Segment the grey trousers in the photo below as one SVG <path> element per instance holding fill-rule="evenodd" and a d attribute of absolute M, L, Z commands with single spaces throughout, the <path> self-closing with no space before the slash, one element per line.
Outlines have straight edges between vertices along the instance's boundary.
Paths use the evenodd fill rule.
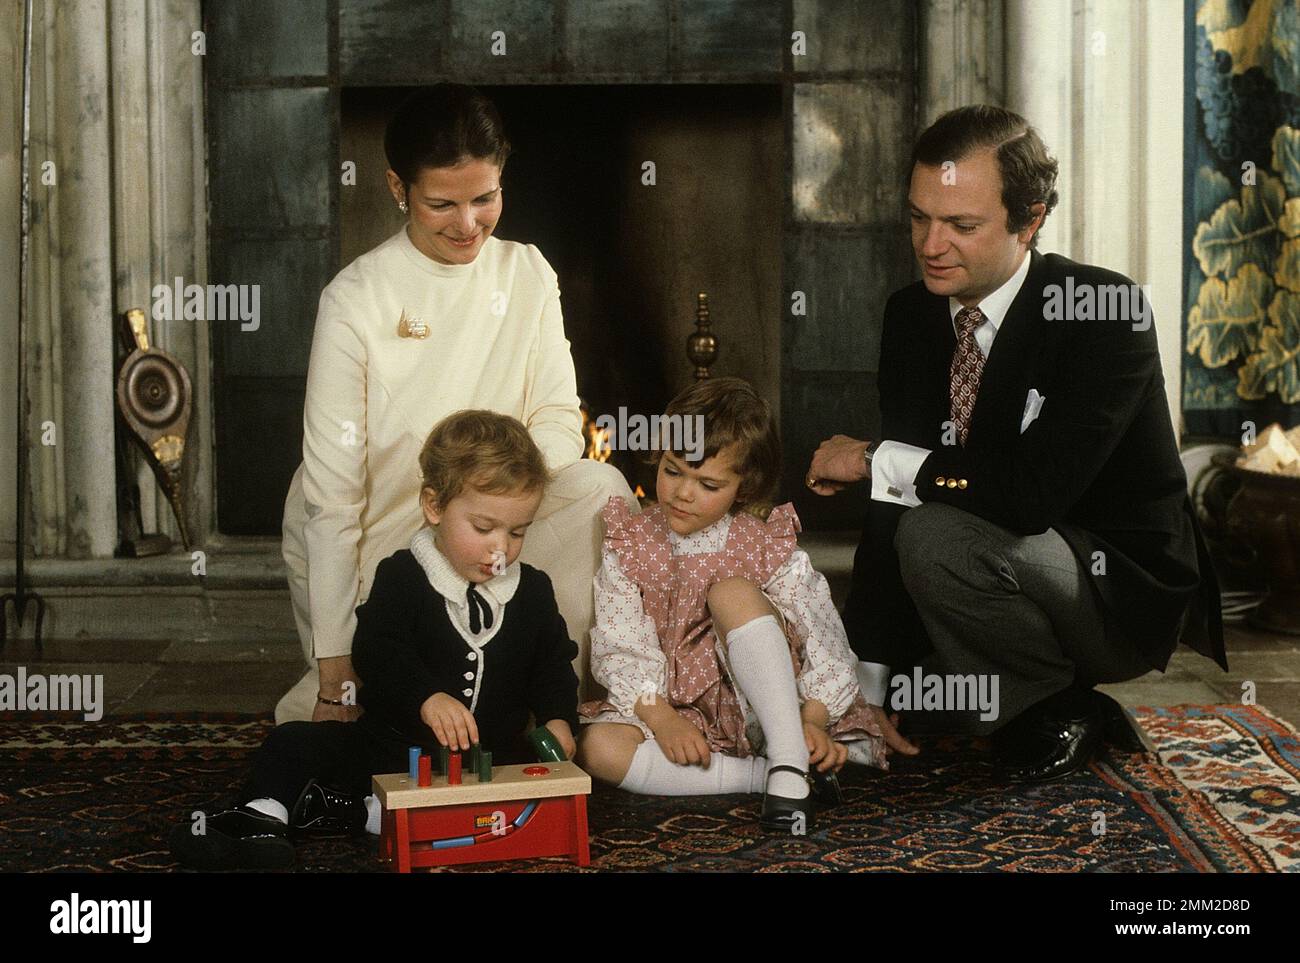
<path fill-rule="evenodd" d="M 1030 706 L 1076 682 L 1086 686 L 1130 680 L 1152 670 L 1136 647 L 1120 638 L 1101 609 L 1087 573 L 1057 530 L 1024 537 L 972 514 L 944 504 L 930 503 L 903 512 L 894 538 L 902 577 L 935 649 L 922 666 L 926 673 L 997 677 L 998 718 L 982 721 L 976 713 L 944 714 L 946 722 L 986 735 L 1001 727 Z"/>

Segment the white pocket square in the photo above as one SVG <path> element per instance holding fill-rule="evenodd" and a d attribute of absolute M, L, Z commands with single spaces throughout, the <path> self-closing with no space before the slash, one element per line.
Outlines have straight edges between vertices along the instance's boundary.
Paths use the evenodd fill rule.
<path fill-rule="evenodd" d="M 1045 400 L 1045 396 L 1039 394 L 1036 389 L 1030 388 L 1026 400 L 1024 412 L 1020 428 L 1020 433 L 1024 433 L 1029 426 L 1038 416 Z"/>

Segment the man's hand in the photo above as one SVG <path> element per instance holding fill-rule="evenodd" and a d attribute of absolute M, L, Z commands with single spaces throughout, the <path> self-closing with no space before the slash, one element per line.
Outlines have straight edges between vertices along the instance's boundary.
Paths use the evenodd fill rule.
<path fill-rule="evenodd" d="M 352 667 L 350 655 L 320 659 L 318 664 L 320 679 L 319 697 L 342 701 L 346 690 L 354 699 L 360 682 Z M 339 706 L 323 703 L 318 699 L 314 708 L 312 718 L 312 722 L 333 720 L 350 722 L 358 720 L 363 711 L 356 704 Z"/>
<path fill-rule="evenodd" d="M 439 692 L 429 697 L 421 706 L 420 718 L 434 733 L 440 744 L 450 749 L 466 751 L 479 741 L 479 735 L 474 717 L 458 699 L 446 693 Z"/>
<path fill-rule="evenodd" d="M 562 719 L 553 719 L 545 722 L 544 726 L 554 735 L 569 760 L 574 760 L 576 753 L 576 743 L 569 723 Z"/>
<path fill-rule="evenodd" d="M 868 703 L 868 709 L 879 727 L 886 742 L 886 753 L 897 751 L 907 755 L 915 755 L 920 752 L 919 748 L 900 734 L 897 729 L 898 715 L 887 716 L 883 708 Z"/>
<path fill-rule="evenodd" d="M 857 440 L 844 435 L 835 435 L 830 439 L 822 442 L 814 454 L 805 477 L 805 484 L 817 494 L 826 496 L 840 492 L 850 485 L 870 477 L 865 460 L 865 452 L 870 442 Z"/>

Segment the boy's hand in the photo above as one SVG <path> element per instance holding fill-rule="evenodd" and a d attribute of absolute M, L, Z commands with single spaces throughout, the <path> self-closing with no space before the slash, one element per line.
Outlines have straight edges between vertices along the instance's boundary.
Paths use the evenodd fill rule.
<path fill-rule="evenodd" d="M 544 723 L 545 727 L 554 735 L 569 760 L 573 760 L 576 755 L 576 742 L 568 722 L 562 719 L 553 719 Z"/>
<path fill-rule="evenodd" d="M 439 692 L 429 697 L 421 706 L 420 718 L 434 733 L 440 744 L 450 749 L 466 751 L 479 741 L 477 726 L 473 716 L 459 700 L 446 693 Z"/>
<path fill-rule="evenodd" d="M 816 766 L 820 772 L 832 771 L 839 772 L 847 759 L 847 748 L 831 738 L 825 729 L 812 723 L 805 722 L 803 726 L 806 744 L 809 751 L 809 766 Z"/>

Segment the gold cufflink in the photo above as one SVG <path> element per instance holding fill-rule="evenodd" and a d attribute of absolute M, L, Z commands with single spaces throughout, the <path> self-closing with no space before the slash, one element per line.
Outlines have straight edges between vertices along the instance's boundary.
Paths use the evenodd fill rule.
<path fill-rule="evenodd" d="M 430 332 L 427 324 L 417 319 L 408 317 L 403 307 L 398 325 L 398 337 L 410 337 L 420 339 L 426 338 Z"/>

